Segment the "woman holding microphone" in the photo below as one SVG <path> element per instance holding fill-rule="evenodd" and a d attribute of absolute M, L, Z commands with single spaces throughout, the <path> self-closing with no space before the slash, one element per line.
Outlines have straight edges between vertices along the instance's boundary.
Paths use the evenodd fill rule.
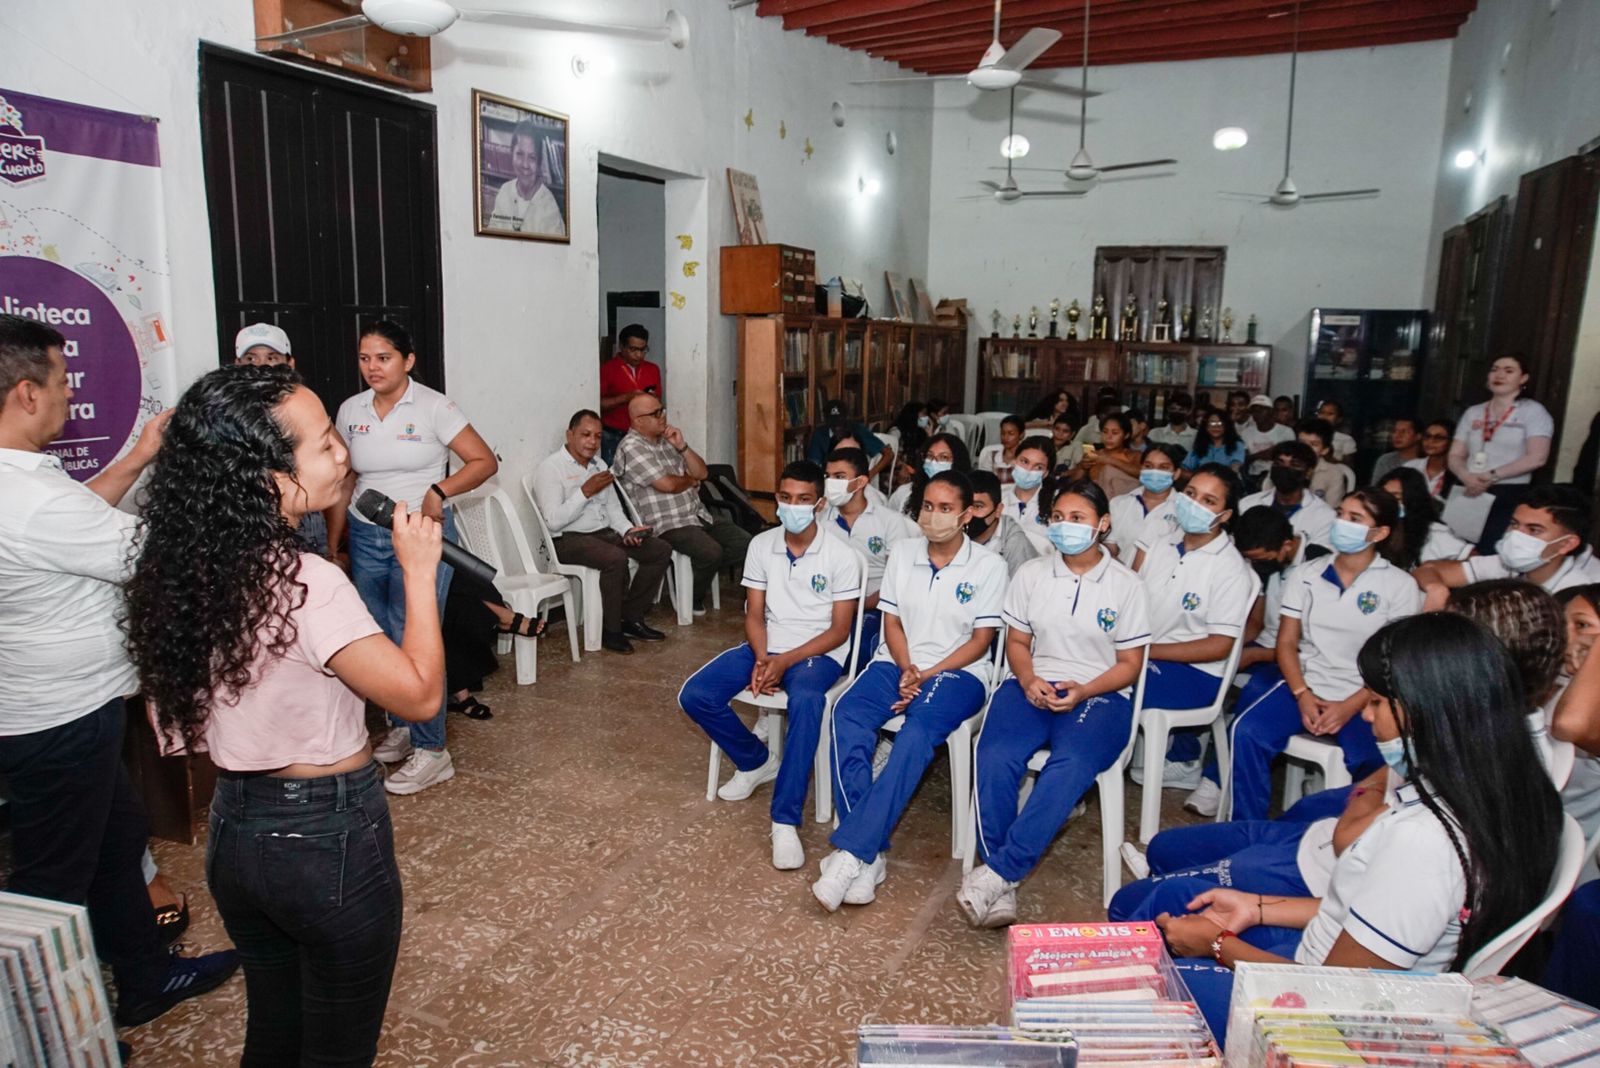
<path fill-rule="evenodd" d="M 449 499 L 479 487 L 499 469 L 494 454 L 453 401 L 409 377 L 416 358 L 409 333 L 396 323 L 382 319 L 365 327 L 359 341 L 359 370 L 370 388 L 344 401 L 333 423 L 349 451 L 350 474 L 345 481 L 346 504 L 371 488 L 442 524 L 444 538 L 457 540 Z M 403 573 L 392 547 L 390 532 L 351 511 L 348 515 L 351 575 L 364 603 L 392 642 L 401 643 L 410 611 Z M 408 725 L 390 709 L 390 732 L 374 753 L 380 763 L 406 762 L 386 778 L 385 789 L 394 794 L 412 794 L 453 777 L 453 764 L 445 745 L 447 696 L 441 686 L 437 715 Z M 437 570 L 435 615 L 441 614 L 453 569 L 445 564 Z M 337 509 L 329 531 L 330 547 L 337 545 L 345 524 L 345 510 Z M 451 452 L 461 463 L 458 471 L 445 475 Z"/>
<path fill-rule="evenodd" d="M 370 1065 L 374 1060 L 401 934 L 402 895 L 381 771 L 367 742 L 363 698 L 415 722 L 433 718 L 445 679 L 434 582 L 441 551 L 441 524 L 396 503 L 392 546 L 411 623 L 398 647 L 386 637 L 341 569 L 301 546 L 294 532 L 301 517 L 337 503 L 348 469 L 348 452 L 316 396 L 287 368 L 247 367 L 215 370 L 191 386 L 177 406 L 150 478 L 141 552 L 127 587 L 129 648 L 165 740 L 207 750 L 220 771 L 211 808 L 206 861 L 207 882 L 244 966 L 249 1007 L 243 1065 Z"/>

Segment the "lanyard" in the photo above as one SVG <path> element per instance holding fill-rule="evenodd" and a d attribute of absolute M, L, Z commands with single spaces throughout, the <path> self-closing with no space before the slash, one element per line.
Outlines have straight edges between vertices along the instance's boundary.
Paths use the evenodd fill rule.
<path fill-rule="evenodd" d="M 1518 403 L 1513 401 L 1502 416 L 1491 423 L 1489 418 L 1490 410 L 1490 405 L 1486 402 L 1483 431 L 1483 441 L 1485 445 L 1491 442 L 1496 432 L 1511 417 Z"/>

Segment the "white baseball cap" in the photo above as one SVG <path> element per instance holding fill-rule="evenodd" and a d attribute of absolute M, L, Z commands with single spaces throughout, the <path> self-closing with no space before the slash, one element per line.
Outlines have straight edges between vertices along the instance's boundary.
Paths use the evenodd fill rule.
<path fill-rule="evenodd" d="M 1265 394 L 1258 394 L 1251 398 L 1250 406 L 1254 407 L 1258 406 L 1268 408 L 1274 408 L 1274 403 L 1271 397 Z"/>
<path fill-rule="evenodd" d="M 235 341 L 236 358 L 242 358 L 249 349 L 257 345 L 264 345 L 285 356 L 292 354 L 288 335 L 278 326 L 268 323 L 255 323 L 246 326 L 237 333 Z"/>

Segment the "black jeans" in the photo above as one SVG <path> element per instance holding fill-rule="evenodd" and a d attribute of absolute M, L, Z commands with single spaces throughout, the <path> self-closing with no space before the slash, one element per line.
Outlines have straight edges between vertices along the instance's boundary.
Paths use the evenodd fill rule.
<path fill-rule="evenodd" d="M 0 771 L 10 784 L 13 867 L 9 891 L 87 907 L 99 959 L 112 967 L 121 1000 L 145 1000 L 165 982 L 170 964 L 156 926 L 140 862 L 149 837 L 148 816 L 121 760 L 126 709 L 120 696 L 74 721 L 39 732 L 0 737 Z"/>
<path fill-rule="evenodd" d="M 401 937 L 402 895 L 381 768 L 375 762 L 358 771 L 313 779 L 284 779 L 261 774 L 220 773 L 211 809 L 206 864 L 207 881 L 244 968 L 249 1015 L 241 1065 L 288 1066 L 371 1065 L 375 1058 Z"/>

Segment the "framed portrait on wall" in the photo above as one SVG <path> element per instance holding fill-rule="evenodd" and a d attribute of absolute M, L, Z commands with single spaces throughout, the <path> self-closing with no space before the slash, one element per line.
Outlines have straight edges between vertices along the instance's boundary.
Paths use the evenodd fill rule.
<path fill-rule="evenodd" d="M 570 203 L 568 173 L 569 120 L 568 116 L 476 89 L 473 93 L 474 134 L 475 231 L 477 235 L 569 243 Z"/>
<path fill-rule="evenodd" d="M 730 192 L 733 204 L 740 245 L 759 245 L 768 243 L 760 193 L 755 175 L 729 168 L 727 172 Z"/>

